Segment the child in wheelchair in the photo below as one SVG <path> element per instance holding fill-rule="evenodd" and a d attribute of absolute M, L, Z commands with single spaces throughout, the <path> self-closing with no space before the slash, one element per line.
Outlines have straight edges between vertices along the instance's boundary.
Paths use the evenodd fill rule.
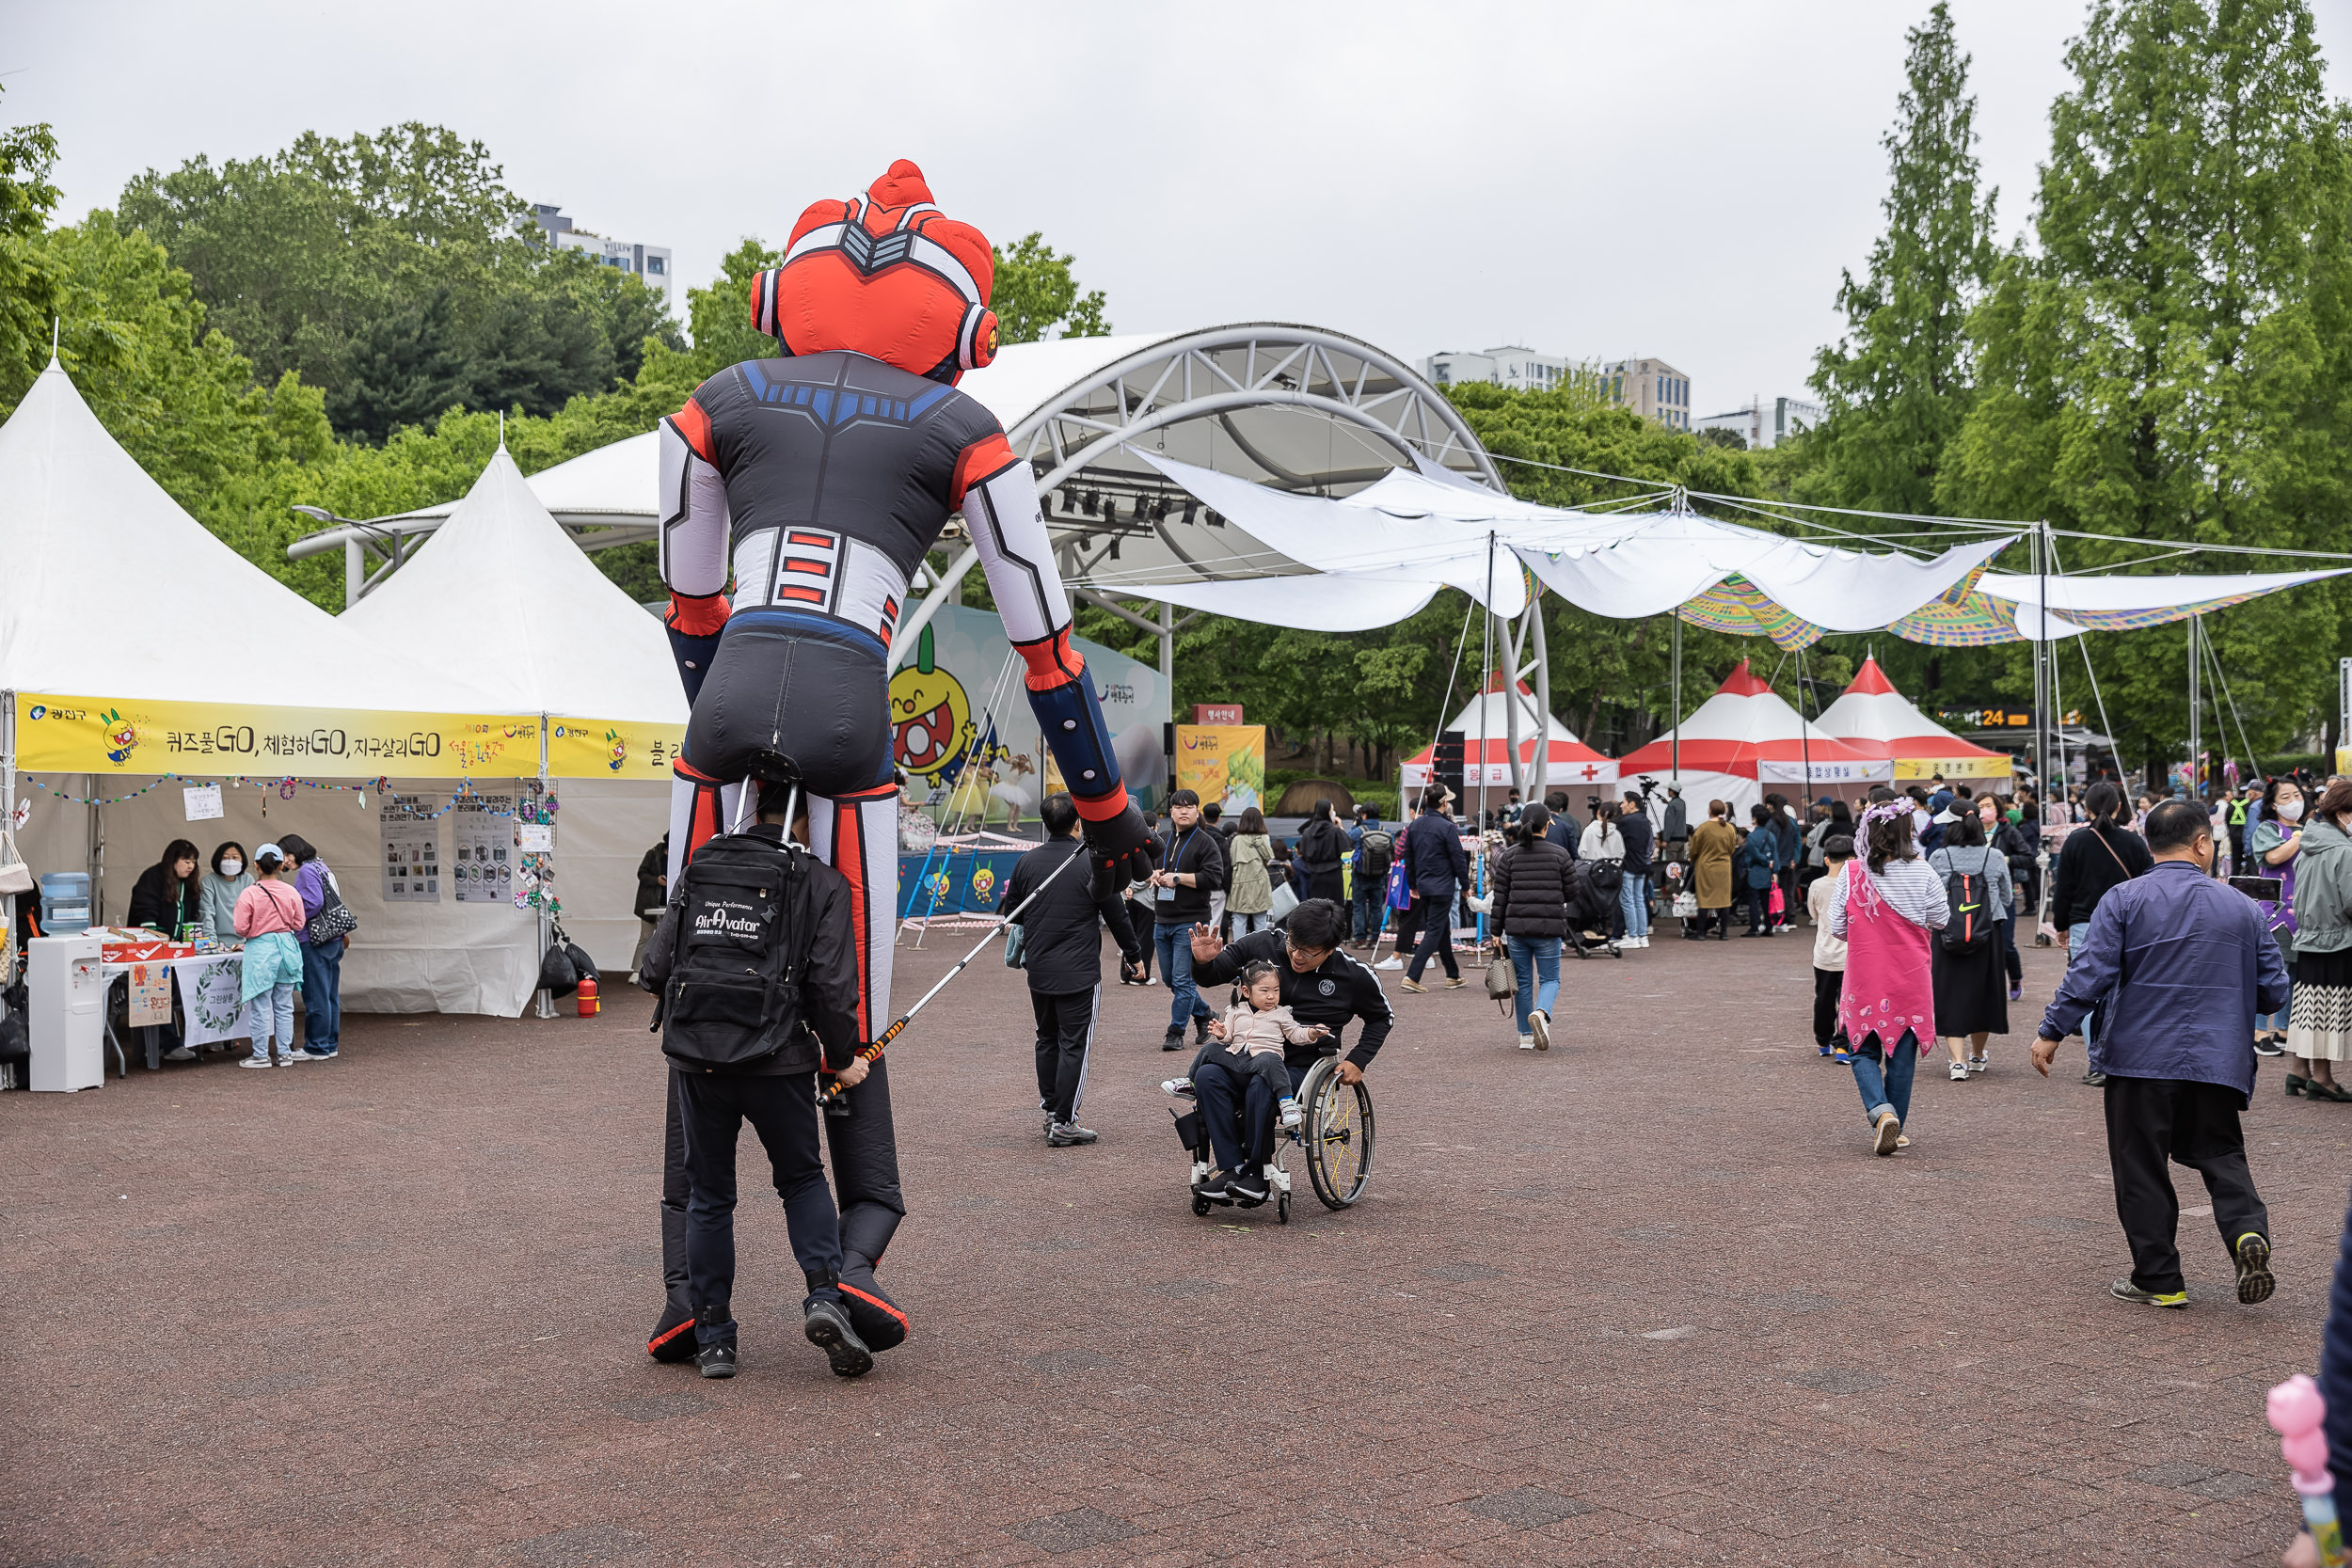
<path fill-rule="evenodd" d="M 1302 1026 L 1280 1001 L 1279 971 L 1274 963 L 1261 960 L 1248 964 L 1238 981 L 1238 997 L 1222 1019 L 1209 1022 L 1210 1041 L 1204 1044 L 1193 1066 L 1196 1077 L 1200 1064 L 1214 1053 L 1239 1059 L 1234 1064 L 1263 1081 L 1279 1104 L 1280 1124 L 1287 1129 L 1298 1128 L 1302 1120 L 1284 1057 L 1284 1044 L 1304 1045 L 1328 1037 L 1326 1025 Z"/>

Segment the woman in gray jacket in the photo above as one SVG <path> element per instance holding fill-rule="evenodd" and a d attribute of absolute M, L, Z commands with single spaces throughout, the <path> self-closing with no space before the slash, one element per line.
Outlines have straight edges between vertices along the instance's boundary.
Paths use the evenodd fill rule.
<path fill-rule="evenodd" d="M 2319 1099 L 2352 1100 L 2352 1095 L 2334 1081 L 2333 1065 L 2352 1059 L 2352 781 L 2339 779 L 2328 786 L 2299 837 L 2300 848 L 2295 859 L 2293 987 L 2286 1048 L 2290 1058 L 2302 1058 L 2308 1076 L 2287 1075 L 2287 1092 Z"/>

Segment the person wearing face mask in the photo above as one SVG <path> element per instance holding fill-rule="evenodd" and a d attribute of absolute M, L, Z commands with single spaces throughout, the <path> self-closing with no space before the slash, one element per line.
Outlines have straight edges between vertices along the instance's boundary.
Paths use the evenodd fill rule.
<path fill-rule="evenodd" d="M 244 847 L 232 840 L 216 846 L 210 860 L 210 871 L 203 877 L 201 887 L 201 918 L 208 933 L 215 941 L 232 945 L 238 941 L 234 921 L 235 905 L 241 894 L 256 880 Z"/>
<path fill-rule="evenodd" d="M 2293 996 L 2285 1014 L 2289 1022 L 2284 1047 L 2291 1059 L 2289 1093 L 2296 1092 L 2298 1069 L 2304 1097 L 2352 1101 L 2352 1094 L 2334 1079 L 2333 1065 L 2352 1059 L 2352 781 L 2330 782 L 2299 835 L 2292 866 Z M 2265 810 L 2263 827 L 2271 827 L 2271 813 Z"/>
<path fill-rule="evenodd" d="M 2247 874 L 2281 879 L 2281 897 L 2276 904 L 2263 903 L 2265 921 L 2292 976 L 2296 959 L 2296 887 L 2302 842 L 2301 822 L 2306 808 L 2302 791 L 2291 778 L 2282 776 L 2268 781 L 2245 833 Z M 2289 1064 L 2287 1093 L 2311 1092 L 2314 1098 L 2352 1098 L 2336 1088 L 2327 1061 L 2312 1064 Z M 2289 1006 L 2257 1018 L 2254 1049 L 2263 1055 L 2281 1055 L 2293 1003 Z"/>

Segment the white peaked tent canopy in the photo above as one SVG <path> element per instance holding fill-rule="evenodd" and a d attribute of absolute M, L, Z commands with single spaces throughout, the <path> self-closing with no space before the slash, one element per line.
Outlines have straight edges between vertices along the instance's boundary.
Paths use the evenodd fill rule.
<path fill-rule="evenodd" d="M 1820 715 L 1818 728 L 1855 750 L 1914 766 L 1909 769 L 1922 774 L 1939 772 L 1950 777 L 2009 777 L 2012 765 L 2007 755 L 1969 742 L 1927 717 L 1894 687 L 1873 657 L 1868 657 L 1844 693 Z"/>
<path fill-rule="evenodd" d="M 178 505 L 106 432 L 54 358 L 0 431 L 0 690 L 298 708 L 456 712 L 495 711 L 486 691 L 459 671 L 435 669 L 394 649 L 372 648 L 328 614 L 238 555 Z M 233 638 L 180 636 L 183 626 L 216 624 L 246 628 L 272 652 L 247 659 L 227 656 Z"/>
<path fill-rule="evenodd" d="M 500 711 L 545 716 L 551 727 L 571 718 L 683 726 L 689 712 L 660 621 L 633 602 L 575 546 L 501 447 L 445 522 L 404 565 L 340 620 L 376 643 L 416 648 L 487 684 Z M 379 1007 L 407 1005 L 428 993 L 438 1009 L 516 1013 L 534 990 L 540 950 L 535 914 L 492 905 L 456 904 L 446 890 L 441 904 L 388 904 L 373 949 L 353 954 Z M 557 784 L 557 884 L 565 932 L 612 973 L 626 970 L 639 928 L 633 910 L 636 862 L 668 827 L 667 784 L 644 780 L 569 779 Z"/>
<path fill-rule="evenodd" d="M 1742 660 L 1712 696 L 1680 721 L 1678 736 L 1662 736 L 1619 759 L 1620 776 L 1676 776 L 1674 760 L 1678 747 L 1680 783 L 1687 797 L 1701 801 L 1720 797 L 1741 810 L 1760 800 L 1767 786 L 1790 783 L 1804 788 L 1862 786 L 1892 777 L 1892 762 L 1851 748 L 1806 721 Z"/>
<path fill-rule="evenodd" d="M 1533 690 L 1523 682 L 1518 683 L 1516 698 L 1505 698 L 1501 671 L 1490 673 L 1486 688 L 1444 728 L 1461 732 L 1465 741 L 1465 784 L 1470 786 L 1510 787 L 1514 783 L 1508 735 L 1513 734 L 1511 705 L 1516 700 L 1520 773 L 1531 795 L 1539 794 L 1537 733 L 1546 736 L 1543 751 L 1549 783 L 1556 786 L 1614 783 L 1618 777 L 1618 764 L 1586 745 L 1553 715 L 1539 716 Z M 1402 783 L 1406 789 L 1423 788 L 1431 780 L 1434 747 L 1426 747 L 1402 763 Z"/>
<path fill-rule="evenodd" d="M 489 689 L 496 711 L 684 724 L 688 711 L 661 622 L 635 604 L 572 543 L 501 447 L 444 524 L 398 571 L 339 619 L 346 628 L 379 644 L 414 648 Z"/>

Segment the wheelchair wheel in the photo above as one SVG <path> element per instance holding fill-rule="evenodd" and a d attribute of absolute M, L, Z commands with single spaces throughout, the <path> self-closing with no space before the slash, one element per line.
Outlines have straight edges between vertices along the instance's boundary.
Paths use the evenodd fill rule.
<path fill-rule="evenodd" d="M 1361 1083 L 1350 1085 L 1340 1081 L 1333 1057 L 1325 1057 L 1311 1069 L 1301 1096 L 1309 1106 L 1305 1143 L 1309 1173 L 1318 1197 L 1328 1209 L 1337 1210 L 1351 1206 L 1363 1193 L 1373 1155 L 1374 1114 L 1368 1091 Z"/>
<path fill-rule="evenodd" d="M 1291 1201 L 1291 1194 L 1286 1191 L 1279 1194 L 1277 1202 L 1279 1223 L 1282 1225 L 1290 1224 Z"/>
<path fill-rule="evenodd" d="M 1211 1212 L 1212 1204 L 1207 1198 L 1196 1196 L 1192 1199 L 1192 1211 L 1196 1216 L 1205 1216 Z"/>

